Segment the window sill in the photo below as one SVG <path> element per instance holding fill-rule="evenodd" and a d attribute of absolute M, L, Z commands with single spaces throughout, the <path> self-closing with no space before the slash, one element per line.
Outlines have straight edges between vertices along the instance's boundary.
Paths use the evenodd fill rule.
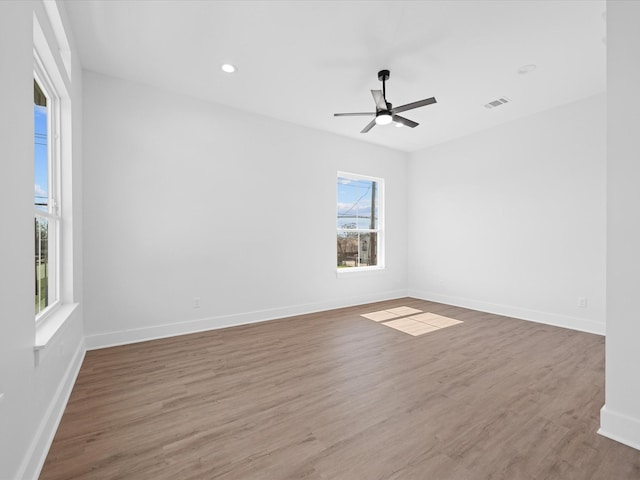
<path fill-rule="evenodd" d="M 34 350 L 39 351 L 45 349 L 51 341 L 62 328 L 66 322 L 71 316 L 78 305 L 76 302 L 71 304 L 62 304 L 53 312 L 45 318 L 40 321 L 36 326 L 35 343 Z"/>
<path fill-rule="evenodd" d="M 375 272 L 383 272 L 385 269 L 385 267 L 365 267 L 363 268 L 353 267 L 351 268 L 341 268 L 336 270 L 336 278 L 348 278 L 363 276 L 372 274 Z"/>

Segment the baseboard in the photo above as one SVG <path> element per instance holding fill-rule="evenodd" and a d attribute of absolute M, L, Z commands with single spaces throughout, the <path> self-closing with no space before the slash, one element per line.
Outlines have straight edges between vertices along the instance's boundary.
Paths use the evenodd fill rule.
<path fill-rule="evenodd" d="M 181 335 L 260 322 L 340 308 L 406 297 L 407 290 L 397 290 L 374 294 L 337 300 L 254 311 L 222 316 L 212 317 L 140 328 L 89 335 L 85 337 L 87 350 L 91 350 Z"/>
<path fill-rule="evenodd" d="M 511 306 L 446 295 L 437 293 L 413 290 L 410 289 L 408 293 L 410 297 L 467 308 L 484 312 L 496 314 L 565 328 L 601 335 L 605 336 L 605 324 L 585 319 Z"/>
<path fill-rule="evenodd" d="M 640 451 L 640 419 L 634 418 L 611 410 L 605 405 L 601 410 L 601 425 L 598 434 L 606 437 L 631 447 Z"/>
<path fill-rule="evenodd" d="M 86 353 L 85 344 L 81 339 L 64 376 L 58 387 L 36 432 L 34 438 L 18 472 L 17 478 L 24 479 L 37 479 L 43 466 L 72 391 Z"/>

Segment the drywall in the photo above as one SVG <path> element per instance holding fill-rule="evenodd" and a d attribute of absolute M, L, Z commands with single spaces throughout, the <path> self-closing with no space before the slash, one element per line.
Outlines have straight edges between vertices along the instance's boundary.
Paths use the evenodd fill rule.
<path fill-rule="evenodd" d="M 640 449 L 640 377 L 637 370 L 640 365 L 640 312 L 636 303 L 640 274 L 640 218 L 638 214 L 640 203 L 640 163 L 637 158 L 640 147 L 640 99 L 637 94 L 640 77 L 640 32 L 637 24 L 640 17 L 640 4 L 635 2 L 608 1 L 607 6 L 608 89 L 607 208 L 607 275 L 606 390 L 606 403 L 601 413 L 601 428 L 599 433 Z"/>
<path fill-rule="evenodd" d="M 85 301 L 87 344 L 91 348 L 267 319 L 406 295 L 406 156 L 401 153 L 228 108 L 90 72 L 84 74 Z M 350 172 L 385 178 L 386 199 L 386 266 L 384 270 L 337 277 L 335 253 L 336 171 Z"/>
<path fill-rule="evenodd" d="M 603 334 L 605 321 L 605 95 L 601 94 L 412 154 L 408 172 L 408 190 L 409 292 L 411 296 Z M 586 307 L 578 307 L 579 297 L 586 297 Z"/>
<path fill-rule="evenodd" d="M 35 341 L 33 259 L 33 197 L 34 187 L 33 156 L 33 83 L 34 13 L 40 24 L 57 62 L 61 62 L 53 33 L 42 2 L 4 2 L 0 3 L 0 58 L 2 85 L 0 96 L 3 111 L 0 115 L 0 224 L 2 228 L 0 255 L 0 393 L 4 394 L 0 400 L 0 479 L 23 479 L 36 478 L 46 455 L 84 353 L 82 322 L 81 203 L 80 167 L 81 133 L 81 86 L 80 69 L 76 70 L 67 86 L 71 98 L 74 135 L 71 148 L 63 147 L 72 153 L 72 166 L 62 174 L 72 177 L 73 189 L 63 196 L 62 207 L 67 215 L 64 230 L 66 237 L 64 254 L 67 264 L 73 263 L 73 274 L 66 272 L 64 299 L 80 304 L 53 340 L 36 356 L 34 349 Z M 78 60 L 74 49 L 70 60 L 78 66 Z M 74 200 L 72 208 L 69 200 L 73 195 Z"/>

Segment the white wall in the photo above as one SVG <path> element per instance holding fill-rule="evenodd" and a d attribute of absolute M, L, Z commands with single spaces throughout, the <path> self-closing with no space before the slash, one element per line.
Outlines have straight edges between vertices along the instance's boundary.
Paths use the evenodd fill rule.
<path fill-rule="evenodd" d="M 85 286 L 87 343 L 90 348 L 296 314 L 406 295 L 406 154 L 293 125 L 85 71 L 84 84 Z M 386 181 L 387 229 L 386 270 L 336 278 L 335 240 L 336 175 L 338 170 L 381 177 Z M 201 308 L 193 309 L 193 298 L 199 297 Z"/>
<path fill-rule="evenodd" d="M 640 99 L 637 94 L 640 83 L 640 32 L 637 27 L 640 16 L 640 3 L 633 2 L 607 1 L 608 95 L 607 232 L 607 306 L 606 367 L 606 404 L 601 413 L 601 428 L 599 433 L 640 449 L 640 313 L 636 301 L 640 284 L 640 149 Z"/>
<path fill-rule="evenodd" d="M 35 12 L 50 45 L 54 45 L 54 37 L 41 2 L 1 1 L 0 6 L 0 103 L 2 107 L 0 115 L 0 224 L 2 229 L 0 237 L 0 393 L 5 394 L 0 401 L 0 479 L 35 478 L 41 467 L 73 383 L 75 373 L 84 353 L 82 322 L 81 203 L 80 167 L 81 133 L 81 70 L 76 68 L 69 87 L 73 108 L 73 164 L 71 173 L 74 183 L 74 205 L 65 227 L 71 224 L 72 246 L 64 255 L 73 256 L 74 272 L 72 301 L 81 303 L 63 328 L 40 355 L 37 364 L 34 350 L 35 336 L 33 278 L 33 208 L 34 177 L 33 166 L 33 17 Z M 56 60 L 60 61 L 57 47 L 52 47 Z M 77 67 L 79 61 L 73 52 L 72 60 Z"/>
<path fill-rule="evenodd" d="M 605 311 L 605 101 L 602 94 L 544 112 L 412 154 L 408 172 L 409 292 L 411 296 L 598 333 L 604 333 Z M 577 307 L 578 297 L 587 297 L 587 308 Z"/>

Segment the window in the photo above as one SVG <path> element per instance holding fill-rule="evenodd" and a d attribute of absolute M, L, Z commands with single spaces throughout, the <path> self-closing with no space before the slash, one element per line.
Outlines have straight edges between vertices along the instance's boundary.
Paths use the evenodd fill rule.
<path fill-rule="evenodd" d="M 80 173 L 73 168 L 74 141 L 72 141 L 73 113 L 71 93 L 73 85 L 68 64 L 65 60 L 65 51 L 69 50 L 63 26 L 58 14 L 56 2 L 46 2 L 45 9 L 34 9 L 33 22 L 33 80 L 34 104 L 33 108 L 34 150 L 33 164 L 34 170 L 34 238 L 35 330 L 34 346 L 36 365 L 40 362 L 40 351 L 44 349 L 72 316 L 77 307 L 73 280 L 74 260 L 79 254 L 74 248 L 74 227 L 73 188 L 74 176 Z M 46 27 L 47 35 L 42 27 L 43 23 Z"/>
<path fill-rule="evenodd" d="M 338 172 L 337 185 L 337 268 L 342 271 L 347 269 L 380 268 L 384 268 L 383 203 L 384 180 L 376 178 Z"/>
<path fill-rule="evenodd" d="M 57 120 L 59 100 L 46 73 L 36 57 L 33 85 L 34 85 L 34 206 L 35 310 L 36 319 L 41 318 L 57 304 L 59 299 L 58 288 L 59 255 L 58 240 L 60 219 L 58 197 L 59 191 L 58 170 L 59 158 L 57 147 L 59 136 L 57 132 L 58 124 Z"/>

